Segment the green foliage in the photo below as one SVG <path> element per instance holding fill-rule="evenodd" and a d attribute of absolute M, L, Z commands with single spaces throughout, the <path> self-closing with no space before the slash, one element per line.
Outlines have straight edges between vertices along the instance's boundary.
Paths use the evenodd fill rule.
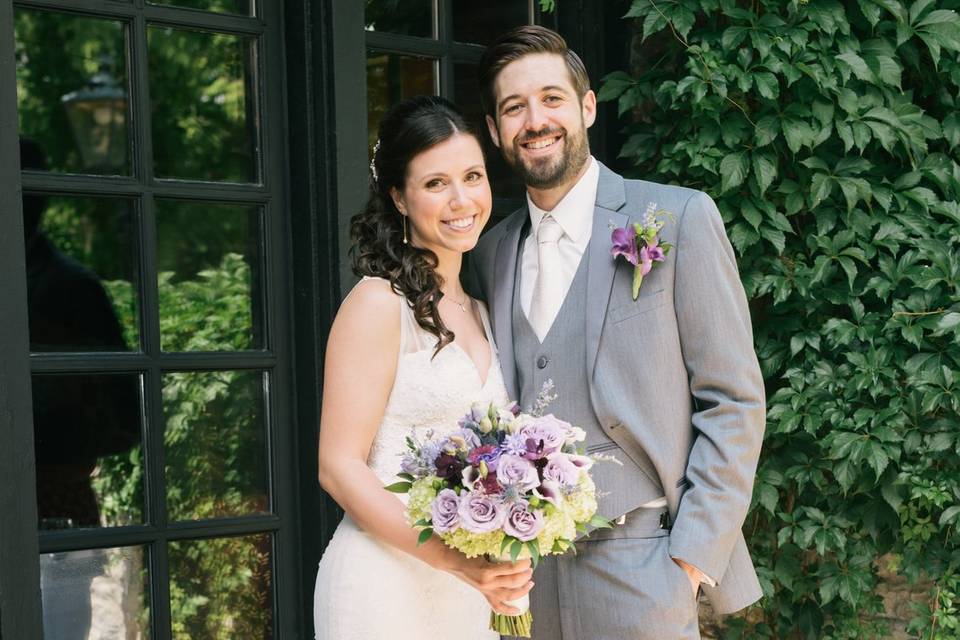
<path fill-rule="evenodd" d="M 167 510 L 170 521 L 216 518 L 268 512 L 264 403 L 262 393 L 264 382 L 259 372 L 233 371 L 167 373 L 164 377 L 163 392 Z M 212 638 L 259 637 L 271 626 L 270 581 L 270 537 L 266 535 L 181 542 L 170 546 L 170 601 L 174 638 Z M 174 280 L 169 272 L 160 273 L 162 331 L 178 349 L 186 351 L 243 349 L 248 344 L 250 269 L 239 254 L 227 253 L 216 268 L 201 272 L 197 280 Z M 106 519 L 117 522 L 143 501 L 143 459 L 140 445 L 130 452 L 102 459 L 93 484 Z M 117 308 L 132 309 L 133 287 L 129 281 L 104 281 L 105 287 Z M 121 314 L 125 333 L 136 335 L 135 317 Z"/>
<path fill-rule="evenodd" d="M 960 86 L 960 20 L 957 1 L 837 0 L 735 2 L 731 0 L 634 0 L 627 16 L 638 32 L 630 68 L 607 75 L 598 97 L 615 102 L 628 123 L 621 156 L 631 162 L 633 176 L 702 189 L 715 197 L 737 254 L 754 321 L 756 346 L 768 387 L 768 425 L 752 509 L 745 526 L 766 595 L 759 608 L 726 626 L 729 637 L 822 638 L 880 637 L 889 632 L 876 616 L 884 609 L 878 590 L 879 557 L 895 558 L 899 572 L 914 580 L 932 580 L 931 601 L 910 624 L 910 631 L 925 638 L 956 638 L 960 550 L 954 533 L 960 517 L 960 213 L 958 90 Z"/>

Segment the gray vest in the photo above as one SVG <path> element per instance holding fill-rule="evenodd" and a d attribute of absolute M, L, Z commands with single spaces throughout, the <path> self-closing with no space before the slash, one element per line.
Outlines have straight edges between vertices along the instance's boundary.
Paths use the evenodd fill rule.
<path fill-rule="evenodd" d="M 651 495 L 650 491 L 636 491 L 640 483 L 649 486 L 652 482 L 603 431 L 592 408 L 586 372 L 585 314 L 587 286 L 588 260 L 582 259 L 562 305 L 542 344 L 523 313 L 519 298 L 523 244 L 521 240 L 512 309 L 514 352 L 521 406 L 525 411 L 530 409 L 547 379 L 553 381 L 555 398 L 545 411 L 585 430 L 586 434 L 585 448 L 587 453 L 602 453 L 613 456 L 623 464 L 604 462 L 593 465 L 591 474 L 600 492 L 599 513 L 606 517 L 615 518 L 640 506 L 642 497 Z"/>

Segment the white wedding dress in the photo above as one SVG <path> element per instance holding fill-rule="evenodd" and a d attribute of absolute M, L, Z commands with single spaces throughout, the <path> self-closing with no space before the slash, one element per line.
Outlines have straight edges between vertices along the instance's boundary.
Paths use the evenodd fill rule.
<path fill-rule="evenodd" d="M 314 597 L 314 621 L 317 640 L 418 640 L 447 637 L 463 640 L 499 640 L 499 635 L 489 630 L 490 607 L 481 593 L 456 578 L 371 537 L 345 515 L 320 561 Z M 449 344 L 432 358 L 437 339 L 418 325 L 406 301 L 398 296 L 401 312 L 400 353 L 393 386 L 378 433 L 371 446 L 367 464 L 385 485 L 396 482 L 406 438 L 414 427 L 421 440 L 430 429 L 438 435 L 458 428 L 456 422 L 468 412 L 472 402 L 504 404 L 508 401 L 486 309 L 477 302 L 491 352 L 491 361 L 485 376 L 481 376 L 470 356 L 457 343 Z"/>

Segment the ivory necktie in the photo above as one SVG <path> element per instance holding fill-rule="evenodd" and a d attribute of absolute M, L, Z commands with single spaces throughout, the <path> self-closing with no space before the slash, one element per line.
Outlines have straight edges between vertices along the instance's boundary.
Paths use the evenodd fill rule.
<path fill-rule="evenodd" d="M 564 232 L 557 221 L 547 213 L 541 220 L 537 233 L 538 257 L 538 268 L 530 310 L 529 322 L 542 343 L 562 304 L 564 295 L 561 260 L 558 243 Z"/>

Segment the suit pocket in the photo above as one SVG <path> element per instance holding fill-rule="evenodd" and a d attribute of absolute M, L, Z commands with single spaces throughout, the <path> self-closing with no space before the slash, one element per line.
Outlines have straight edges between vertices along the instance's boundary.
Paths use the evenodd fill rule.
<path fill-rule="evenodd" d="M 633 317 L 664 305 L 668 303 L 668 297 L 665 289 L 660 289 L 646 295 L 642 295 L 635 301 L 631 301 L 627 303 L 609 310 L 608 314 L 611 324 L 616 324 Z"/>

